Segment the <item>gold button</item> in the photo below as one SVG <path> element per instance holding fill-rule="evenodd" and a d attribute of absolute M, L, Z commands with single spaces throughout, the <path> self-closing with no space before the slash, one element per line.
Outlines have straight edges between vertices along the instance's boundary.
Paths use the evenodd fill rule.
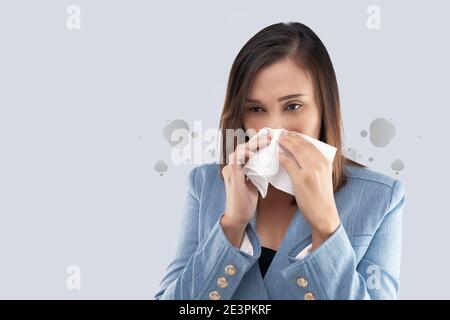
<path fill-rule="evenodd" d="M 300 287 L 305 288 L 306 288 L 308 283 L 306 279 L 304 277 L 300 277 L 298 278 L 297 279 L 297 283 Z"/>
<path fill-rule="evenodd" d="M 214 291 L 210 292 L 209 296 L 210 300 L 218 300 L 220 299 L 220 295 L 217 291 Z"/>
<path fill-rule="evenodd" d="M 235 266 L 231 265 L 227 265 L 225 268 L 225 272 L 230 275 L 232 276 L 236 274 L 237 270 L 236 270 Z"/>
<path fill-rule="evenodd" d="M 308 292 L 306 294 L 305 292 L 304 299 L 307 300 L 315 300 L 315 296 L 312 294 L 314 293 Z"/>
<path fill-rule="evenodd" d="M 220 288 L 226 288 L 228 285 L 228 283 L 225 277 L 220 277 L 217 279 L 217 283 Z"/>

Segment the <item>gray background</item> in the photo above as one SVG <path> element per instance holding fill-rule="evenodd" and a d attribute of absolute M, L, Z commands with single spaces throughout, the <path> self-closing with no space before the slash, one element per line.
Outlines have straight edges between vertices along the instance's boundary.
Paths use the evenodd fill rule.
<path fill-rule="evenodd" d="M 192 125 L 194 121 L 203 121 L 203 128 L 217 128 L 229 69 L 238 51 L 249 38 L 262 28 L 275 22 L 300 21 L 311 27 L 326 45 L 332 58 L 340 86 L 346 145 L 357 150 L 357 160 L 380 172 L 400 178 L 407 186 L 407 202 L 404 214 L 404 238 L 401 283 L 401 298 L 450 298 L 450 260 L 448 256 L 448 205 L 449 155 L 446 131 L 450 114 L 448 99 L 449 51 L 448 38 L 450 5 L 444 1 L 266 1 L 67 1 L 2 1 L 0 8 L 0 298 L 152 298 L 174 251 L 186 190 L 187 174 L 192 165 L 175 165 L 170 162 L 171 147 L 163 137 L 163 129 L 170 121 L 181 119 Z M 392 119 L 397 135 L 387 147 L 377 148 L 359 134 L 376 118 Z M 72 4 L 81 7 L 81 30 L 70 30 L 66 27 L 67 7 Z M 81 290 L 68 290 L 66 268 L 73 264 L 81 267 Z M 368 5 L 379 5 L 381 12 L 381 30 L 369 30 L 366 25 Z M 168 170 L 161 176 L 154 168 L 159 159 L 168 163 Z M 396 174 L 390 166 L 395 159 L 401 159 L 406 167 Z"/>

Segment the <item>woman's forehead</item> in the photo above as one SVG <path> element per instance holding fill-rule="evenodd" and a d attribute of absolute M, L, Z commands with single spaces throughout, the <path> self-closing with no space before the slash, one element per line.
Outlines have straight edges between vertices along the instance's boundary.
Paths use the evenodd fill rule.
<path fill-rule="evenodd" d="M 251 84 L 247 94 L 247 98 L 262 99 L 262 97 L 266 97 L 266 99 L 277 99 L 283 96 L 295 93 L 311 94 L 313 86 L 311 81 L 306 71 L 290 59 L 283 59 L 259 70 Z"/>

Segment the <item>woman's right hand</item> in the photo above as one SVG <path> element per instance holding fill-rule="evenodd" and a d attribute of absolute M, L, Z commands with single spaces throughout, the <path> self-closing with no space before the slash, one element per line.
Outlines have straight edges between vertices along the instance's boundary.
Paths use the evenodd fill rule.
<path fill-rule="evenodd" d="M 244 174 L 243 167 L 248 160 L 254 155 L 257 150 L 266 146 L 271 142 L 271 136 L 270 134 L 261 136 L 256 139 L 238 145 L 233 153 L 230 154 L 228 164 L 224 166 L 222 172 L 224 179 L 226 194 L 226 206 L 224 214 L 221 220 L 221 224 L 228 238 L 233 245 L 239 247 L 247 224 L 249 223 L 253 216 L 257 205 L 258 197 L 258 191 L 256 187 Z"/>

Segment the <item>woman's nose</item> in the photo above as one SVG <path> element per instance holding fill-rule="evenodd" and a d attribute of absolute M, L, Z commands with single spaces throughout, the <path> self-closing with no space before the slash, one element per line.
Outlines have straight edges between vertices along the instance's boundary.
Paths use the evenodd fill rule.
<path fill-rule="evenodd" d="M 283 120 L 280 116 L 273 115 L 267 122 L 266 125 L 267 126 L 273 129 L 278 129 L 285 128 L 286 123 Z"/>

